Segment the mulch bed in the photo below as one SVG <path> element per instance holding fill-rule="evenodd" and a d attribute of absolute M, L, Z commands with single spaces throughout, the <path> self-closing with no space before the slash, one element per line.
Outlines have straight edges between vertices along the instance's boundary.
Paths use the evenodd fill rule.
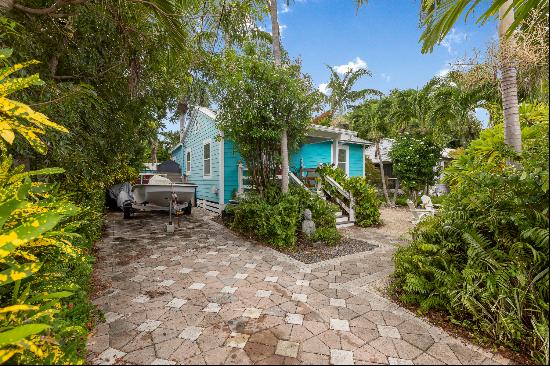
<path fill-rule="evenodd" d="M 532 365 L 537 363 L 526 353 L 520 353 L 502 345 L 496 344 L 493 340 L 486 337 L 482 338 L 473 334 L 465 328 L 451 322 L 450 317 L 443 312 L 431 310 L 426 313 L 419 312 L 419 306 L 415 304 L 410 304 L 402 302 L 396 293 L 386 291 L 385 296 L 400 306 L 408 310 L 432 324 L 441 328 L 450 335 L 464 340 L 498 354 L 512 361 L 513 364 Z"/>
<path fill-rule="evenodd" d="M 367 242 L 367 241 L 343 237 L 340 242 L 332 246 L 328 246 L 322 243 L 314 243 L 301 236 L 299 236 L 296 247 L 293 250 L 273 248 L 296 259 L 304 263 L 311 264 L 347 255 L 361 252 L 370 251 L 378 247 L 378 246 Z"/>
<path fill-rule="evenodd" d="M 322 243 L 314 243 L 300 234 L 294 248 L 278 248 L 263 242 L 257 238 L 234 231 L 227 227 L 220 216 L 216 216 L 213 221 L 225 226 L 236 235 L 247 240 L 255 243 L 259 245 L 266 246 L 278 251 L 306 264 L 315 263 L 351 254 L 369 251 L 379 247 L 364 240 L 359 240 L 346 237 L 342 237 L 339 243 L 329 246 Z"/>

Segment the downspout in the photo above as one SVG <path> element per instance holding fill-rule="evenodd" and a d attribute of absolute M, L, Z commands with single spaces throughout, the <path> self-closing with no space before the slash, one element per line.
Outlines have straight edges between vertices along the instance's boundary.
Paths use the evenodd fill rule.
<path fill-rule="evenodd" d="M 224 208 L 225 202 L 225 196 L 224 198 L 225 190 L 224 183 L 225 179 L 224 168 L 224 143 L 223 132 L 221 132 L 221 137 L 219 143 L 219 200 L 220 210 L 221 212 Z"/>

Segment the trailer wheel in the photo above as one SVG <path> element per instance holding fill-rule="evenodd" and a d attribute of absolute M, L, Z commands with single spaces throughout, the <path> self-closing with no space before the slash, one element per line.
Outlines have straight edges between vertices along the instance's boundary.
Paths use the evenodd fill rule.
<path fill-rule="evenodd" d="M 184 210 L 184 212 L 186 215 L 190 215 L 192 211 L 192 203 L 193 202 L 189 201 L 187 206 Z"/>
<path fill-rule="evenodd" d="M 132 206 L 128 205 L 124 205 L 126 206 L 123 206 L 123 218 L 126 219 L 130 219 L 131 217 L 132 210 Z"/>

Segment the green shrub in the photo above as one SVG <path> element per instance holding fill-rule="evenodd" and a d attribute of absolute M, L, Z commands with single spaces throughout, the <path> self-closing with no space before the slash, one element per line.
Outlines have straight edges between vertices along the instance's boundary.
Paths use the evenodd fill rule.
<path fill-rule="evenodd" d="M 343 170 L 329 165 L 322 165 L 316 169 L 320 176 L 330 176 L 347 191 L 351 193 L 355 200 L 355 224 L 362 227 L 366 227 L 381 223 L 379 209 L 381 202 L 376 189 L 368 183 L 366 178 L 362 177 L 354 177 L 348 178 Z M 335 196 L 343 199 L 336 189 L 326 183 L 322 186 L 331 196 Z"/>
<path fill-rule="evenodd" d="M 320 241 L 330 246 L 334 245 L 339 242 L 341 238 L 341 234 L 335 228 L 325 227 L 317 227 L 313 236 L 312 234 L 311 240 L 315 242 Z"/>
<path fill-rule="evenodd" d="M 438 170 L 433 170 L 441 156 L 441 149 L 437 146 L 428 138 L 415 137 L 405 134 L 396 139 L 389 154 L 393 162 L 393 172 L 398 179 L 402 188 L 410 192 L 423 190 L 428 186 L 433 184 L 438 174 Z"/>
<path fill-rule="evenodd" d="M 379 170 L 369 158 L 365 157 L 365 177 L 368 183 L 376 187 L 382 187 L 382 183 L 380 170 Z"/>
<path fill-rule="evenodd" d="M 453 322 L 468 328 L 473 332 L 509 346 L 516 350 L 528 350 L 537 362 L 548 364 L 548 266 L 548 163 L 548 122 L 522 128 L 523 152 L 520 158 L 503 143 L 503 125 L 483 131 L 445 172 L 445 179 L 450 187 L 450 193 L 445 196 L 440 214 L 422 221 L 415 229 L 415 239 L 409 246 L 400 248 L 395 255 L 395 278 L 393 289 L 404 302 L 418 304 L 422 311 L 437 309 L 447 312 Z M 516 161 L 516 165 L 506 164 L 509 160 Z"/>
<path fill-rule="evenodd" d="M 407 202 L 407 200 L 410 198 L 405 195 L 400 195 L 396 197 L 396 202 L 395 200 L 396 205 L 406 207 L 408 207 Z"/>
<path fill-rule="evenodd" d="M 24 67 L 25 63 L 1 69 L 1 84 L 5 91 L 0 97 L 0 114 L 3 124 L 0 136 L 0 246 L 2 250 L 0 261 L 0 363 L 21 364 L 84 364 L 86 335 L 92 305 L 88 300 L 89 279 L 92 269 L 89 251 L 92 241 L 97 239 L 100 235 L 103 198 L 94 197 L 92 207 L 87 207 L 83 200 L 68 194 L 62 190 L 61 183 L 52 183 L 53 173 L 62 173 L 63 169 L 49 168 L 24 173 L 24 165 L 14 166 L 14 161 L 6 152 L 12 145 L 17 134 L 21 136 L 39 153 L 46 153 L 46 144 L 40 138 L 46 126 L 66 133 L 66 129 L 49 120 L 46 116 L 21 103 L 6 98 L 10 93 L 40 82 L 37 74 L 20 78 L 6 78 L 11 74 Z M 10 53 L 0 52 L 0 60 Z M 80 202 L 82 206 L 78 207 L 70 201 Z"/>
<path fill-rule="evenodd" d="M 339 235 L 336 228 L 335 213 L 338 209 L 333 205 L 313 194 L 301 188 L 291 187 L 290 193 L 282 195 L 277 188 L 269 188 L 262 196 L 251 191 L 245 198 L 241 198 L 238 205 L 227 207 L 224 215 L 227 219 L 228 225 L 233 229 L 248 235 L 252 235 L 276 247 L 292 247 L 296 244 L 297 232 L 301 227 L 301 223 L 303 219 L 303 213 L 306 208 L 311 210 L 313 219 L 317 228 L 323 228 L 323 237 L 333 243 Z"/>
<path fill-rule="evenodd" d="M 379 205 L 380 207 L 381 202 L 378 197 L 377 190 L 372 186 L 368 184 L 365 178 L 359 177 L 351 177 L 345 181 L 344 188 L 352 194 L 355 199 L 355 212 L 356 220 L 355 224 L 361 227 L 367 227 L 381 223 Z"/>

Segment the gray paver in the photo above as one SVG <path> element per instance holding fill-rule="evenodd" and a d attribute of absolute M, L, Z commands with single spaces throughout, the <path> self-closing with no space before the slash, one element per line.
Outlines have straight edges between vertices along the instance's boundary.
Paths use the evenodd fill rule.
<path fill-rule="evenodd" d="M 329 364 L 378 363 L 402 364 L 421 363 L 507 363 L 506 359 L 456 340 L 381 296 L 376 288 L 392 271 L 391 257 L 396 248 L 382 237 L 377 237 L 379 249 L 306 265 L 269 248 L 246 242 L 218 224 L 209 220 L 207 212 L 197 209 L 193 215 L 182 218 L 173 235 L 161 231 L 166 217 L 140 212 L 140 220 L 123 220 L 120 214 L 108 214 L 106 235 L 98 244 L 99 256 L 94 268 L 109 287 L 93 295 L 93 301 L 105 314 L 105 323 L 98 325 L 88 340 L 89 362 L 96 364 L 205 364 L 273 363 L 278 364 Z M 140 258 L 129 265 L 115 266 L 116 261 L 124 261 L 129 254 Z M 344 235 L 361 235 L 361 229 L 353 228 Z"/>

